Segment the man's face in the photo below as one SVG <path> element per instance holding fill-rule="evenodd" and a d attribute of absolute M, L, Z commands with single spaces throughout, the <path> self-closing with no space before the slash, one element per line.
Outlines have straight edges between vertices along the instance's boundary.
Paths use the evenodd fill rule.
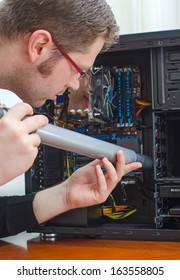
<path fill-rule="evenodd" d="M 34 69 L 28 73 L 23 73 L 23 76 L 19 83 L 17 88 L 16 93 L 23 101 L 28 103 L 35 107 L 39 107 L 43 105 L 47 99 L 56 100 L 57 95 L 61 95 L 67 88 L 71 88 L 76 91 L 79 87 L 79 81 L 78 79 L 80 74 L 77 71 L 73 66 L 66 58 L 62 56 L 62 57 L 55 65 L 52 70 L 51 74 L 46 77 L 40 74 L 38 70 L 34 71 Z M 68 54 L 74 62 L 82 69 L 86 69 L 87 70 L 91 68 L 93 64 L 96 57 L 101 50 L 104 44 L 104 38 L 100 37 L 92 44 L 87 53 L 83 53 L 73 52 Z"/>

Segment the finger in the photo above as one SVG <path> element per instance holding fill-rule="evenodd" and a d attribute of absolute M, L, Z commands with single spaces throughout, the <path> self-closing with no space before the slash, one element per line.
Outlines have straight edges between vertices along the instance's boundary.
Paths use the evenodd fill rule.
<path fill-rule="evenodd" d="M 139 162 L 132 162 L 134 163 L 127 164 L 125 167 L 125 174 L 133 171 L 134 170 L 138 169 L 142 167 L 142 164 Z"/>
<path fill-rule="evenodd" d="M 28 117 L 25 119 L 24 119 L 22 123 L 24 124 L 25 128 L 27 133 L 30 133 L 37 130 L 39 128 L 48 124 L 48 118 L 46 116 L 42 115 L 33 115 L 35 116 Z"/>
<path fill-rule="evenodd" d="M 97 186 L 98 184 L 97 195 L 99 197 L 96 197 L 99 202 L 104 201 L 106 199 L 107 195 L 107 185 L 105 177 L 100 165 L 96 165 L 97 182 L 98 183 Z M 99 201 L 99 199 L 101 196 L 101 201 Z M 109 195 L 109 192 L 108 193 Z"/>
<path fill-rule="evenodd" d="M 120 149 L 120 151 L 118 151 L 116 157 L 117 157 L 116 168 L 118 179 L 119 182 L 124 175 L 125 171 L 125 158 L 123 153 Z"/>
<path fill-rule="evenodd" d="M 10 117 L 14 119 L 21 120 L 26 116 L 28 115 L 32 115 L 33 113 L 33 109 L 29 104 L 21 102 L 22 103 L 19 103 L 15 105 L 10 109 L 9 110 L 6 114 L 6 117 Z"/>
<path fill-rule="evenodd" d="M 118 176 L 116 170 L 113 165 L 107 158 L 103 158 L 102 160 L 103 166 L 104 166 L 106 170 L 105 175 L 107 183 L 108 186 L 112 186 L 113 189 L 114 185 L 116 185 L 118 180 Z"/>
<path fill-rule="evenodd" d="M 88 165 L 91 166 L 89 165 L 93 166 L 100 165 L 102 168 L 103 165 L 102 160 L 98 159 L 96 159 L 87 164 L 88 167 Z"/>
<path fill-rule="evenodd" d="M 41 145 L 41 140 L 38 134 L 37 133 L 33 133 L 28 136 L 29 138 L 29 140 L 33 147 L 37 147 L 35 148 L 39 147 L 40 143 Z"/>
<path fill-rule="evenodd" d="M 125 159 L 124 155 L 122 151 L 118 151 L 117 154 L 117 160 L 116 169 L 120 180 L 126 173 L 128 173 L 134 170 L 138 169 L 142 167 L 142 164 L 139 162 L 133 162 L 129 164 L 125 164 Z"/>

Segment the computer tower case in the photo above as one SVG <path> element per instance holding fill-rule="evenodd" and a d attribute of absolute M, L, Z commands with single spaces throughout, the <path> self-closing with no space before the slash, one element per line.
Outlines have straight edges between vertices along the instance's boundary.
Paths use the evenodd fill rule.
<path fill-rule="evenodd" d="M 153 170 L 137 170 L 123 177 L 107 200 L 103 204 L 80 209 L 76 209 L 60 215 L 40 226 L 30 231 L 37 232 L 44 236 L 66 235 L 67 236 L 126 239 L 133 240 L 164 240 L 175 241 L 180 240 L 180 119 L 180 30 L 167 31 L 133 34 L 120 36 L 118 44 L 114 45 L 108 52 L 101 53 L 97 58 L 93 67 L 90 81 L 91 95 L 90 93 L 91 112 L 86 111 L 84 116 L 80 110 L 68 110 L 68 104 L 70 96 L 67 90 L 56 102 L 48 101 L 39 111 L 47 114 L 54 125 L 59 125 L 96 138 L 129 148 L 153 158 Z M 63 181 L 73 172 L 91 160 L 84 156 L 50 147 L 41 144 L 37 158 L 32 167 L 26 174 L 25 179 L 26 193 L 38 191 L 52 186 Z"/>

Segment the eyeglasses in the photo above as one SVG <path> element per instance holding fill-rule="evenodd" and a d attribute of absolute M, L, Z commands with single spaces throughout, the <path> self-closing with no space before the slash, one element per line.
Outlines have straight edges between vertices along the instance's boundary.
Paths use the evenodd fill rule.
<path fill-rule="evenodd" d="M 82 70 L 71 58 L 65 51 L 57 42 L 54 38 L 52 40 L 53 42 L 57 48 L 68 61 L 70 62 L 80 75 L 81 76 L 77 79 L 80 80 L 82 79 L 88 74 L 89 70 Z"/>

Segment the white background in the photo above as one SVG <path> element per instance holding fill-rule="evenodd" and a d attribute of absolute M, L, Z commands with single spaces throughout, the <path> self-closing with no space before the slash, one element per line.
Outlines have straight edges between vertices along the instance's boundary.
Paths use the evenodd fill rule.
<path fill-rule="evenodd" d="M 118 24 L 120 27 L 120 34 L 126 34 L 143 32 L 163 30 L 178 29 L 180 28 L 180 18 L 179 14 L 180 8 L 180 1 L 178 0 L 139 0 L 107 0 L 111 7 L 116 17 Z M 19 195 L 24 194 L 25 190 L 24 179 L 24 175 L 17 178 L 11 182 L 1 187 L 0 188 L 0 196 L 17 194 Z M 5 103 L 9 107 L 16 103 L 20 101 L 13 93 L 0 89 L 0 102 Z"/>

